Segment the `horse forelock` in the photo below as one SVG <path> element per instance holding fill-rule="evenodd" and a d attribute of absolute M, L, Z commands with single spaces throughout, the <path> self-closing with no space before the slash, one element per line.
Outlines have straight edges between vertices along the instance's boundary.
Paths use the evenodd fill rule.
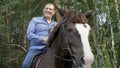
<path fill-rule="evenodd" d="M 85 24 L 87 21 L 87 19 L 84 13 L 74 10 L 72 10 L 68 12 L 64 15 L 63 20 L 66 20 L 67 23 L 80 23 Z"/>

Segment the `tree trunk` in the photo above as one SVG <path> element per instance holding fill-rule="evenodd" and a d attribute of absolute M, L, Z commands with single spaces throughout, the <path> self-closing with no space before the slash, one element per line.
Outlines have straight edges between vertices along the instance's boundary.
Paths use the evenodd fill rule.
<path fill-rule="evenodd" d="M 56 17 L 58 23 L 59 22 L 63 19 L 62 18 L 59 13 L 56 13 Z M 60 3 L 60 1 L 59 0 L 55 0 L 56 7 L 57 5 L 60 9 L 61 8 Z"/>
<path fill-rule="evenodd" d="M 6 18 L 6 27 L 7 35 L 6 33 L 7 37 L 6 39 L 7 41 L 5 46 L 8 48 L 9 54 L 8 52 L 9 56 L 8 55 L 9 59 L 11 56 L 11 52 L 10 54 L 11 50 L 9 43 L 10 45 L 10 19 L 8 18 Z M 11 68 L 12 67 L 11 63 L 7 63 L 9 64 L 5 67 Z"/>
<path fill-rule="evenodd" d="M 100 28 L 97 26 L 96 22 L 97 22 L 96 19 L 97 17 L 96 17 L 96 10 L 95 10 L 95 12 L 94 12 L 94 20 L 93 20 L 93 25 L 94 26 L 92 31 L 93 39 L 94 39 L 95 47 L 96 48 L 97 54 L 96 58 L 98 58 L 98 61 L 99 63 L 98 63 L 100 65 L 100 68 L 104 68 L 104 58 L 103 58 L 103 54 L 102 53 L 101 47 L 102 47 L 101 43 L 99 42 L 100 37 L 99 37 L 99 30 L 98 29 Z M 93 4 L 94 4 L 94 9 L 96 9 L 96 5 L 97 5 L 97 3 L 96 0 L 93 1 Z M 97 60 L 97 59 L 96 60 Z"/>
<path fill-rule="evenodd" d="M 27 23 L 26 20 L 23 21 L 26 23 L 23 25 L 23 29 L 25 29 L 23 30 L 24 33 L 23 34 L 24 35 L 23 47 L 24 47 L 24 52 L 27 52 L 27 50 L 26 50 L 27 49 L 27 37 L 26 37 L 26 29 L 27 29 L 27 24 L 26 24 Z M 26 49 L 25 49 L 26 48 Z"/>
<path fill-rule="evenodd" d="M 109 45 L 111 48 L 110 52 L 111 51 L 110 53 L 112 54 L 109 54 L 112 61 L 111 64 L 112 68 L 116 68 L 116 58 L 114 44 L 115 46 L 114 37 L 113 28 L 111 24 L 110 11 L 108 0 L 106 0 L 106 5 L 107 3 L 106 7 L 107 15 L 107 20 L 108 28 L 110 28 L 111 41 L 111 44 L 112 46 Z"/>
<path fill-rule="evenodd" d="M 115 7 L 114 5 L 114 7 L 117 13 L 116 15 L 118 16 L 116 17 L 118 21 L 118 26 L 119 28 L 118 28 L 120 32 L 120 20 L 119 14 L 120 15 L 119 11 L 118 4 L 117 0 L 114 0 Z"/>
<path fill-rule="evenodd" d="M 97 30 L 92 30 L 92 34 L 94 41 L 94 43 L 97 53 L 95 61 L 97 64 L 97 58 L 98 60 L 99 63 L 98 63 L 100 66 L 100 68 L 104 68 L 104 60 L 103 55 L 101 49 L 101 45 L 96 36 L 98 36 L 96 33 Z M 99 66 L 97 65 L 96 65 L 97 67 Z"/>

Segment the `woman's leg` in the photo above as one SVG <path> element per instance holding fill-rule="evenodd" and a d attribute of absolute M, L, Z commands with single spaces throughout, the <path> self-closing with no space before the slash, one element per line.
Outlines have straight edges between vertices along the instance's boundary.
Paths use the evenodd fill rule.
<path fill-rule="evenodd" d="M 30 68 L 31 66 L 32 61 L 33 59 L 36 55 L 44 53 L 46 50 L 47 49 L 40 49 L 42 50 L 38 49 L 33 49 L 29 50 L 25 58 L 23 63 L 22 68 Z"/>

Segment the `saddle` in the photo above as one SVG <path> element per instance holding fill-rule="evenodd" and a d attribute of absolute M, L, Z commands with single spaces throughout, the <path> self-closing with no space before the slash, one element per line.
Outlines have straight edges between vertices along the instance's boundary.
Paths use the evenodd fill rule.
<path fill-rule="evenodd" d="M 33 60 L 31 66 L 31 68 L 54 68 L 54 55 L 52 51 L 50 50 L 52 49 L 48 49 L 47 52 L 40 55 L 36 55 Z"/>

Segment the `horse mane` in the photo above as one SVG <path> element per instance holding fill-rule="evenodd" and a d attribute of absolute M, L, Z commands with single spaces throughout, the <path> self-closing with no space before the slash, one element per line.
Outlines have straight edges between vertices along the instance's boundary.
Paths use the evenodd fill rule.
<path fill-rule="evenodd" d="M 87 19 L 85 15 L 81 12 L 74 10 L 72 10 L 68 12 L 63 16 L 63 19 L 66 19 L 68 23 L 80 23 L 84 24 L 87 23 Z"/>
<path fill-rule="evenodd" d="M 58 36 L 60 28 L 62 24 L 63 23 L 58 23 L 56 26 L 56 28 L 55 26 L 51 33 L 48 39 L 48 47 L 52 47 L 51 46 L 53 43 L 56 37 Z"/>

